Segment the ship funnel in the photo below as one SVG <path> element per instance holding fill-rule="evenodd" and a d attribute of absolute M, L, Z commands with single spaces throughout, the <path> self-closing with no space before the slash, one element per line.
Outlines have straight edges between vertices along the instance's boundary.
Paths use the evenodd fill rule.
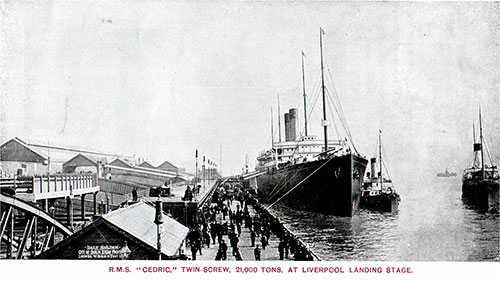
<path fill-rule="evenodd" d="M 285 141 L 289 141 L 289 137 L 290 133 L 289 130 L 290 126 L 290 122 L 289 113 L 285 113 L 284 115 L 285 129 Z"/>
<path fill-rule="evenodd" d="M 474 152 L 481 151 L 481 143 L 474 143 Z"/>
<path fill-rule="evenodd" d="M 372 158 L 370 159 L 371 167 L 371 175 L 373 179 L 376 175 L 376 173 L 375 166 L 377 161 L 376 158 Z"/>
<path fill-rule="evenodd" d="M 297 123 L 298 109 L 296 108 L 291 108 L 287 114 L 286 112 L 284 117 L 285 121 L 285 140 L 288 141 L 296 141 L 297 139 Z"/>

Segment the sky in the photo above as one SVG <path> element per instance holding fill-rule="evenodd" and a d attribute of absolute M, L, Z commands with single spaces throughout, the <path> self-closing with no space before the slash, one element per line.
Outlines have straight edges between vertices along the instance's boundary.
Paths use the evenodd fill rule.
<path fill-rule="evenodd" d="M 144 2 L 47 2 L 39 3 L 10 1 L 1 5 L 0 99 L 0 142 L 19 137 L 144 158 L 156 166 L 166 160 L 193 171 L 195 150 L 221 166 L 225 175 L 240 173 L 247 153 L 252 167 L 259 152 L 271 146 L 271 109 L 274 117 L 274 131 L 277 139 L 277 95 L 280 95 L 281 114 L 293 107 L 299 108 L 299 125 L 303 125 L 301 51 L 305 53 L 306 92 L 312 101 L 317 96 L 320 68 L 319 29 L 324 28 L 323 47 L 328 92 L 335 88 L 357 150 L 368 158 L 375 154 L 379 129 L 382 133 L 386 161 L 394 178 L 404 180 L 416 175 L 433 175 L 447 168 L 458 173 L 470 164 L 472 149 L 472 124 L 478 120 L 478 108 L 481 104 L 484 131 L 493 160 L 499 164 L 499 142 L 499 4 L 490 2 L 469 3 L 301 2 L 223 2 L 211 3 L 150 1 Z M 321 135 L 321 104 L 319 100 L 309 121 L 311 134 Z M 337 138 L 333 125 L 329 134 L 331 139 Z"/>

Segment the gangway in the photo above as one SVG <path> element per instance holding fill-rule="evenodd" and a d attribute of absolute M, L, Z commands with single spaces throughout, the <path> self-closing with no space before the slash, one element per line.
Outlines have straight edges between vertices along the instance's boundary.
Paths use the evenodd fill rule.
<path fill-rule="evenodd" d="M 242 175 L 241 178 L 243 181 L 252 179 L 257 177 L 268 173 L 268 171 L 266 170 L 260 170 L 256 171 L 253 171 Z"/>

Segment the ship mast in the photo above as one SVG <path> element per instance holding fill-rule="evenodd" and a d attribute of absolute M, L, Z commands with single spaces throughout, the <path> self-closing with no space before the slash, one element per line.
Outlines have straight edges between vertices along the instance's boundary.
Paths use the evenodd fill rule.
<path fill-rule="evenodd" d="M 303 51 L 302 52 L 302 71 L 303 85 L 303 89 L 304 107 L 304 113 L 305 131 L 305 136 L 307 136 L 308 135 L 307 130 L 307 116 L 306 99 L 305 82 L 304 62 L 304 60 L 305 55 Z"/>
<path fill-rule="evenodd" d="M 483 144 L 482 126 L 481 115 L 481 109 L 479 106 L 479 115 L 480 133 L 480 139 L 481 157 L 481 165 L 482 179 L 486 178 L 485 177 L 484 161 Z"/>
<path fill-rule="evenodd" d="M 271 143 L 272 141 L 271 145 L 272 144 L 271 148 L 273 148 L 274 144 L 274 136 L 273 121 L 273 115 L 272 106 L 271 108 Z"/>
<path fill-rule="evenodd" d="M 477 153 L 475 149 L 475 146 L 473 150 L 473 152 L 474 158 L 472 168 L 475 168 L 477 163 Z M 473 142 L 474 146 L 476 144 L 475 133 L 475 124 L 473 121 Z"/>
<path fill-rule="evenodd" d="M 381 140 L 381 133 L 382 133 L 380 129 L 379 130 L 379 157 L 380 175 L 380 183 L 381 193 L 382 195 L 383 187 L 383 181 L 382 164 L 382 157 Z"/>
<path fill-rule="evenodd" d="M 281 125 L 280 118 L 281 120 L 280 115 L 280 109 L 279 94 L 277 95 L 278 103 L 278 121 L 279 137 L 279 141 L 281 144 Z"/>
<path fill-rule="evenodd" d="M 320 26 L 320 45 L 321 65 L 322 86 L 323 111 L 323 116 L 322 125 L 324 128 L 324 136 L 325 156 L 329 148 L 328 147 L 327 129 L 326 108 L 325 87 L 324 82 L 324 69 L 323 62 L 322 41 L 322 34 L 324 34 L 324 32 Z"/>

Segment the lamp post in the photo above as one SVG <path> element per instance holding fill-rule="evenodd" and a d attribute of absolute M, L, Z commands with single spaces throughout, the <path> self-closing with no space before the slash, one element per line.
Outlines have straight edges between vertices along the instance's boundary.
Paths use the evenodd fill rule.
<path fill-rule="evenodd" d="M 205 160 L 205 156 L 203 156 L 202 174 L 203 176 L 203 190 L 205 189 L 205 185 L 206 171 Z"/>
<path fill-rule="evenodd" d="M 195 157 L 196 164 L 195 171 L 195 186 L 197 186 L 198 182 L 198 151 L 196 148 Z"/>
<path fill-rule="evenodd" d="M 157 246 L 158 256 L 158 260 L 161 260 L 161 236 L 160 225 L 163 224 L 162 207 L 162 202 L 159 196 L 157 200 L 155 203 L 155 205 L 156 213 L 154 222 L 157 226 Z"/>

